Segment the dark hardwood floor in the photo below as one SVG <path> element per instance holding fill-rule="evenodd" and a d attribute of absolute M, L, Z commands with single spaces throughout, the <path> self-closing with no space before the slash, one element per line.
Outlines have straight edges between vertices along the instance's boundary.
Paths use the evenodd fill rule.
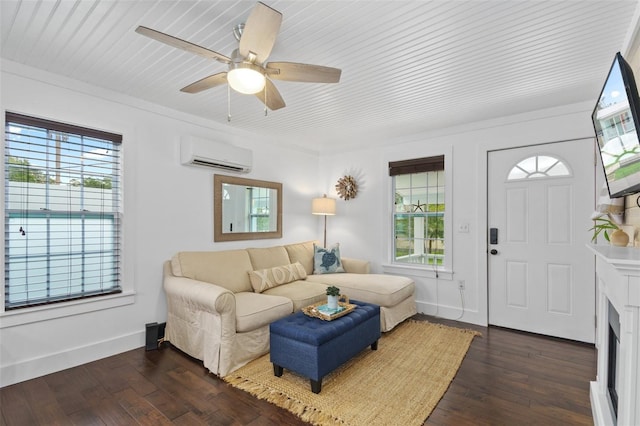
<path fill-rule="evenodd" d="M 305 424 L 292 414 L 231 387 L 206 371 L 200 362 L 169 346 L 157 351 L 134 350 L 101 360 L 0 389 L 0 425 L 163 425 L 301 425 Z M 484 335 L 475 339 L 454 381 L 425 424 L 430 425 L 570 425 L 592 424 L 588 382 L 594 380 L 596 372 L 596 352 L 594 346 L 493 327 L 486 328 L 418 315 L 418 319 L 479 330 Z"/>
<path fill-rule="evenodd" d="M 471 328 L 483 333 L 482 338 L 475 338 L 451 386 L 425 424 L 434 425 L 593 425 L 588 384 L 596 378 L 596 351 L 593 345 L 559 339 L 495 327 L 487 328 L 424 317 L 433 322 L 439 322 L 449 325 Z"/>

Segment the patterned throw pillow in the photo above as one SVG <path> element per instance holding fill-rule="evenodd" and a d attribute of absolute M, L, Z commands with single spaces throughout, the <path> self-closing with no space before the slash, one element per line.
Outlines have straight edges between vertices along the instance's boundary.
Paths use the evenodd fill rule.
<path fill-rule="evenodd" d="M 292 282 L 297 280 L 306 279 L 307 274 L 304 268 L 299 262 L 295 262 L 295 263 L 261 270 L 251 271 L 249 273 L 251 284 L 255 292 L 260 293 L 274 287 Z"/>
<path fill-rule="evenodd" d="M 340 257 L 339 244 L 337 243 L 329 249 L 320 247 L 314 244 L 314 274 L 339 273 L 345 272 Z"/>

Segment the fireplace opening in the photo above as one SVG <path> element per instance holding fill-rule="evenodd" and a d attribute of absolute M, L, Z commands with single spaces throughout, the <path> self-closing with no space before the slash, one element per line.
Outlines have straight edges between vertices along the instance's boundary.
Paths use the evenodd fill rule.
<path fill-rule="evenodd" d="M 619 314 L 609 301 L 608 306 L 608 350 L 607 381 L 608 396 L 613 410 L 614 417 L 617 418 L 618 412 L 618 393 L 617 391 L 619 382 L 618 379 L 618 366 L 620 351 L 620 327 Z"/>

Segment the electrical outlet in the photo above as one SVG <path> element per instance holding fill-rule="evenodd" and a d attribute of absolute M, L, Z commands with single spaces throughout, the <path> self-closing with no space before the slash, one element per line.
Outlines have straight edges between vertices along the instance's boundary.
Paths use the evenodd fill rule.
<path fill-rule="evenodd" d="M 469 224 L 467 223 L 463 223 L 458 226 L 458 232 L 461 233 L 469 233 Z"/>
<path fill-rule="evenodd" d="M 459 290 L 465 290 L 465 281 L 463 280 L 459 280 L 458 282 L 458 286 Z"/>

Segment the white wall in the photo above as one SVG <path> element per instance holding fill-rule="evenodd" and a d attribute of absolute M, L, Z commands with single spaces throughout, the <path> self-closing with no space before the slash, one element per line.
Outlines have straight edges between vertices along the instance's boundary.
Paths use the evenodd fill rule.
<path fill-rule="evenodd" d="M 595 136 L 590 117 L 595 101 L 572 105 L 427 133 L 403 139 L 369 140 L 366 148 L 345 152 L 323 154 L 319 163 L 328 196 L 337 197 L 334 186 L 338 178 L 346 174 L 354 174 L 361 186 L 358 196 L 350 201 L 338 200 L 337 216 L 329 218 L 328 243 L 339 241 L 343 255 L 357 255 L 372 261 L 372 270 L 379 272 L 385 271 L 411 276 L 417 284 L 416 298 L 419 312 L 451 318 L 458 318 L 462 311 L 461 296 L 457 286 L 459 280 L 464 280 L 466 288 L 464 292 L 465 311 L 462 321 L 487 325 L 487 266 L 486 262 L 487 184 L 487 153 L 493 150 Z M 452 155 L 453 178 L 446 185 L 453 185 L 452 199 L 446 203 L 446 209 L 452 209 L 452 240 L 446 248 L 453 255 L 452 273 L 439 273 L 437 279 L 433 271 L 390 267 L 391 249 L 391 179 L 388 175 L 388 162 L 398 160 L 442 154 Z M 470 224 L 470 233 L 457 232 L 460 224 Z"/>
<path fill-rule="evenodd" d="M 144 345 L 144 324 L 150 322 L 165 322 L 166 307 L 161 285 L 162 263 L 179 250 L 215 250 L 251 246 L 265 246 L 321 238 L 317 231 L 318 219 L 310 214 L 310 201 L 317 193 L 318 156 L 307 152 L 283 149 L 268 139 L 235 131 L 232 126 L 223 126 L 190 116 L 8 62 L 2 62 L 0 102 L 3 122 L 6 110 L 123 134 L 124 182 L 124 238 L 123 295 L 102 300 L 93 299 L 84 303 L 0 313 L 0 387 L 104 357 Z M 283 239 L 259 240 L 247 242 L 213 243 L 213 170 L 182 166 L 179 162 L 179 137 L 189 134 L 253 149 L 254 170 L 243 177 L 283 182 Z"/>
<path fill-rule="evenodd" d="M 347 152 L 315 154 L 282 148 L 276 141 L 236 131 L 230 126 L 224 126 L 11 63 L 2 64 L 0 103 L 3 109 L 124 134 L 125 247 L 124 296 L 110 300 L 67 307 L 54 307 L 28 314 L 11 312 L 0 314 L 0 387 L 144 345 L 144 323 L 165 321 L 166 307 L 161 285 L 161 263 L 179 250 L 211 250 L 270 245 L 322 238 L 322 218 L 310 215 L 310 199 L 324 193 L 337 198 L 334 186 L 338 178 L 346 174 L 356 177 L 360 188 L 358 196 L 348 201 L 339 200 L 336 216 L 328 217 L 328 243 L 340 242 L 342 255 L 372 260 L 373 272 L 399 271 L 389 267 L 390 246 L 391 182 L 387 172 L 387 161 L 427 156 L 444 152 L 452 158 L 453 184 L 452 198 L 446 206 L 452 209 L 453 233 L 449 248 L 453 253 L 453 271 L 435 278 L 432 271 L 400 270 L 416 280 L 418 308 L 421 312 L 454 318 L 460 314 L 461 302 L 456 280 L 466 280 L 464 321 L 482 324 L 487 322 L 486 259 L 486 157 L 490 150 L 593 136 L 590 115 L 593 103 L 574 105 L 403 138 L 366 141 L 368 147 Z M 180 166 L 178 141 L 184 133 L 219 140 L 252 149 L 254 153 L 254 169 L 247 177 L 283 182 L 283 239 L 213 244 L 213 170 Z M 458 224 L 470 224 L 470 233 L 457 233 Z"/>

